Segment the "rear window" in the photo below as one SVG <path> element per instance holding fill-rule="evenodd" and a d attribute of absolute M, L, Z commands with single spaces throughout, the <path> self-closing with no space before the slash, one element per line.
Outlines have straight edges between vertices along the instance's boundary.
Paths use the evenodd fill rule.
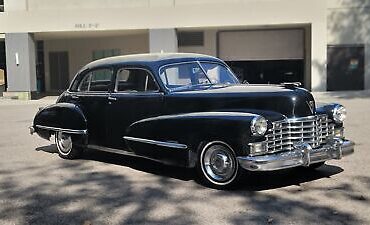
<path fill-rule="evenodd" d="M 105 68 L 103 69 L 98 69 L 90 71 L 83 75 L 82 79 L 79 81 L 75 82 L 73 86 L 72 87 L 71 91 L 84 92 L 108 92 L 110 87 L 113 74 L 112 70 L 110 69 Z"/>

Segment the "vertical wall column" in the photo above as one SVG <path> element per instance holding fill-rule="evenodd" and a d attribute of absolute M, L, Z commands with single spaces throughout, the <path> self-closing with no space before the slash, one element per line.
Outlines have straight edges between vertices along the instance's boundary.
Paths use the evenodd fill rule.
<path fill-rule="evenodd" d="M 327 87 L 327 29 L 325 17 L 322 17 L 324 21 L 312 23 L 311 30 L 311 84 L 312 91 L 326 91 Z"/>
<path fill-rule="evenodd" d="M 28 33 L 6 33 L 5 36 L 6 56 L 7 70 L 7 86 L 8 84 L 7 92 L 4 92 L 4 96 L 13 97 L 17 97 L 20 99 L 31 99 L 31 92 L 36 91 L 36 47 L 34 38 L 32 34 Z"/>
<path fill-rule="evenodd" d="M 169 52 L 178 52 L 178 46 L 176 30 L 172 28 L 170 29 L 150 29 L 149 32 L 149 47 L 150 53 Z"/>

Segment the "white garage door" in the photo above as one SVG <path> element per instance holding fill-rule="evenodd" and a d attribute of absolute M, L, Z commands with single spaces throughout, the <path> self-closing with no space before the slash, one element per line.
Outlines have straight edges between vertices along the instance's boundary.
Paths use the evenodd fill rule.
<path fill-rule="evenodd" d="M 226 61 L 238 61 L 271 60 L 304 59 L 304 33 L 303 29 L 286 29 L 284 30 L 264 30 L 242 31 L 223 31 L 219 33 L 219 57 Z"/>

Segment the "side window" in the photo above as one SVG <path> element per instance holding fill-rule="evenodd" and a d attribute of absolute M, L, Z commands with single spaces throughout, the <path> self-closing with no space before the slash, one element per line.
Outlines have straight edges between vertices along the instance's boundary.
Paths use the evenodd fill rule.
<path fill-rule="evenodd" d="M 91 73 L 89 73 L 85 75 L 79 84 L 79 87 L 78 85 L 77 91 L 82 92 L 88 91 L 89 87 L 89 83 L 91 78 Z"/>
<path fill-rule="evenodd" d="M 81 81 L 78 86 L 77 91 L 82 92 L 107 92 L 109 91 L 109 87 L 111 83 L 112 76 L 113 74 L 111 69 L 98 69 L 89 72 L 85 75 Z"/>
<path fill-rule="evenodd" d="M 157 91 L 158 87 L 155 82 L 151 74 L 147 71 L 143 69 L 142 69 L 123 68 L 118 70 L 117 74 L 115 90 L 118 92 L 144 92 Z"/>

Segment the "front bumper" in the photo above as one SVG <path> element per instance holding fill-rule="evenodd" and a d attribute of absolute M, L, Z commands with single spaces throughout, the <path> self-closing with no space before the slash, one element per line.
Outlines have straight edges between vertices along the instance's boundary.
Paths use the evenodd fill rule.
<path fill-rule="evenodd" d="M 294 150 L 270 154 L 259 156 L 243 156 L 237 157 L 239 163 L 244 169 L 252 171 L 268 171 L 277 170 L 300 166 L 308 166 L 312 164 L 326 161 L 332 159 L 340 159 L 344 156 L 354 153 L 354 142 L 337 138 L 335 138 L 328 144 L 318 148 L 312 149 L 309 144 L 303 143 L 296 145 Z"/>

